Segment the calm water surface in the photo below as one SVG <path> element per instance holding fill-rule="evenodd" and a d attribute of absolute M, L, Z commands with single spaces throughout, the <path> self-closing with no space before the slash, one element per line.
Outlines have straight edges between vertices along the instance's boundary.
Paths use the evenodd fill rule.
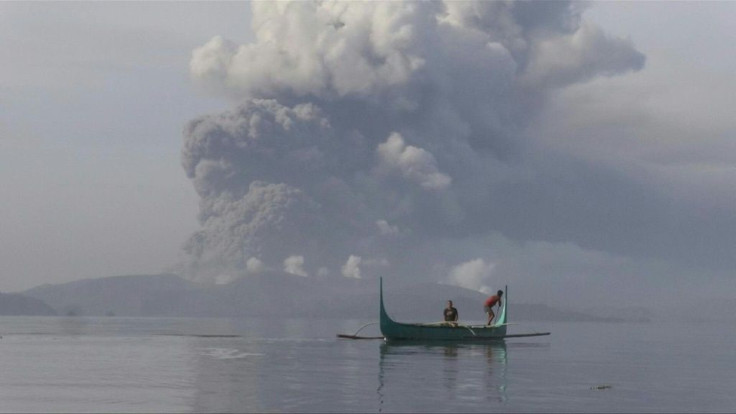
<path fill-rule="evenodd" d="M 510 339 L 499 344 L 386 344 L 381 341 L 336 340 L 336 332 L 352 333 L 366 321 L 332 320 L 140 318 L 84 318 L 0 317 L 0 411 L 7 412 L 494 412 L 694 412 L 736 412 L 736 326 L 724 324 L 529 323 L 510 326 L 508 332 L 553 331 L 550 337 Z"/>

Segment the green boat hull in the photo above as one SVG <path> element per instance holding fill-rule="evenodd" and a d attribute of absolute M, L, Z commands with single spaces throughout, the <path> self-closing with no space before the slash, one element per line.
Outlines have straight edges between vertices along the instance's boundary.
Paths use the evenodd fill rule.
<path fill-rule="evenodd" d="M 383 298 L 382 279 L 380 279 L 380 330 L 387 341 L 408 340 L 424 341 L 428 340 L 451 341 L 472 341 L 499 340 L 506 337 L 507 321 L 507 287 L 505 292 L 502 308 L 494 325 L 490 326 L 467 325 L 459 324 L 455 326 L 448 324 L 429 324 L 403 323 L 397 322 L 390 318 L 385 309 Z"/>

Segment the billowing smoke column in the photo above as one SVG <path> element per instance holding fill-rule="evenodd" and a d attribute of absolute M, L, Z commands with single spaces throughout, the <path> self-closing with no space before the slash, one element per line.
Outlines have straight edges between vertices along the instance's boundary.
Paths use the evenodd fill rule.
<path fill-rule="evenodd" d="M 432 267 L 425 262 L 442 259 L 442 251 L 418 261 L 411 251 L 438 241 L 495 231 L 487 207 L 504 201 L 494 198 L 494 187 L 508 183 L 524 145 L 524 127 L 543 105 L 548 91 L 603 75 L 608 76 L 643 67 L 644 57 L 627 41 L 609 37 L 582 19 L 576 2 L 336 2 L 253 2 L 254 43 L 238 45 L 217 36 L 193 52 L 190 68 L 194 79 L 242 103 L 230 111 L 193 120 L 186 128 L 182 163 L 201 198 L 200 217 L 202 229 L 192 236 L 185 247 L 192 276 L 214 278 L 224 274 L 244 274 L 265 268 L 282 269 L 307 277 L 364 277 L 392 267 L 405 273 Z"/>

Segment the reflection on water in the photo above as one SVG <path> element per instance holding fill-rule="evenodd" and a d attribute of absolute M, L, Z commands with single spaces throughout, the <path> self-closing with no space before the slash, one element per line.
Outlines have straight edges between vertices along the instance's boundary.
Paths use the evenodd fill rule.
<path fill-rule="evenodd" d="M 288 412 L 303 411 L 377 412 L 418 411 L 422 412 L 455 411 L 471 412 L 504 405 L 506 400 L 507 348 L 504 342 L 473 344 L 443 343 L 410 343 L 387 344 L 381 341 L 357 341 L 296 337 L 293 331 L 304 327 L 286 323 L 268 325 L 270 336 L 245 334 L 237 338 L 192 338 L 190 342 L 194 356 L 194 392 L 191 406 L 193 411 L 243 412 L 282 411 Z"/>
<path fill-rule="evenodd" d="M 366 323 L 316 320 L 139 318 L 0 318 L 0 412 L 542 412 L 683 412 L 731 412 L 736 405 L 733 348 L 736 338 L 732 325 L 702 324 L 687 327 L 696 334 L 683 336 L 679 325 L 564 323 L 552 326 L 555 336 L 493 343 L 389 343 L 335 339 L 335 334 Z M 603 383 L 612 388 L 597 389 Z"/>
<path fill-rule="evenodd" d="M 342 341 L 335 338 L 333 324 L 315 320 L 312 324 L 297 320 L 254 320 L 246 321 L 239 331 L 240 337 L 228 338 L 190 338 L 194 362 L 194 390 L 191 406 L 193 412 L 275 412 L 373 411 L 375 382 L 376 361 L 379 343 L 374 341 Z"/>
<path fill-rule="evenodd" d="M 477 409 L 482 401 L 491 401 L 504 404 L 507 400 L 507 349 L 504 340 L 485 343 L 430 342 L 402 341 L 381 343 L 380 350 L 377 393 L 381 411 L 391 411 L 406 409 L 421 411 L 438 411 L 444 401 L 452 404 L 453 409 L 462 409 L 463 405 L 468 410 Z M 394 390 L 411 390 L 430 389 L 430 393 L 423 398 L 411 397 L 414 405 L 406 407 L 406 393 L 396 393 Z M 426 405 L 416 403 L 422 400 L 426 401 Z"/>

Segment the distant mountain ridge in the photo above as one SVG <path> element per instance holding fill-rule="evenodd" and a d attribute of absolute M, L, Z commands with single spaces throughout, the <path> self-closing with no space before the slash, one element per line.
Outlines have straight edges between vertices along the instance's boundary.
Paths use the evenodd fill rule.
<path fill-rule="evenodd" d="M 170 274 L 142 275 L 117 276 L 94 279 L 86 279 L 60 284 L 44 284 L 21 293 L 31 297 L 42 300 L 53 308 L 61 315 L 87 315 L 91 316 L 108 315 L 145 316 L 149 314 L 157 314 L 157 302 L 165 300 L 167 293 L 185 293 L 190 283 L 177 275 Z"/>
<path fill-rule="evenodd" d="M 127 316 L 235 317 L 258 316 L 376 319 L 378 312 L 378 280 L 340 278 L 323 280 L 297 276 L 280 272 L 267 272 L 259 275 L 239 278 L 229 284 L 215 285 L 194 283 L 174 274 L 117 276 L 36 287 L 21 293 L 27 296 L 45 302 L 60 315 L 102 316 L 106 315 Z M 482 305 L 486 295 L 456 286 L 426 283 L 407 285 L 384 278 L 384 298 L 388 312 L 396 319 L 404 321 L 429 321 L 440 320 L 446 301 L 451 299 L 459 311 L 461 320 L 481 321 L 485 318 Z M 519 321 L 616 321 L 616 318 L 603 318 L 577 312 L 558 310 L 545 305 L 533 305 L 517 302 L 512 293 L 509 309 L 510 320 Z"/>
<path fill-rule="evenodd" d="M 0 315 L 7 316 L 47 316 L 56 315 L 57 313 L 53 308 L 41 300 L 21 294 L 0 293 Z"/>

